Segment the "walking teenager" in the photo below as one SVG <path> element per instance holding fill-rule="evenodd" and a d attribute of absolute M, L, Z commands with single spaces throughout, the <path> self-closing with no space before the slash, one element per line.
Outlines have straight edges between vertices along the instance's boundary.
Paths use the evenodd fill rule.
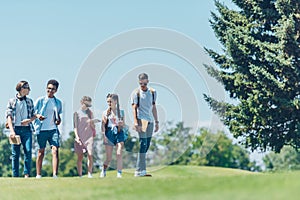
<path fill-rule="evenodd" d="M 37 100 L 35 104 L 35 112 L 41 116 L 35 120 L 35 130 L 37 135 L 37 139 L 39 148 L 36 163 L 36 178 L 41 178 L 41 171 L 47 140 L 50 145 L 52 152 L 52 158 L 53 178 L 57 178 L 58 167 L 59 161 L 59 140 L 60 134 L 57 126 L 61 123 L 61 119 L 60 115 L 62 112 L 62 102 L 53 95 L 58 91 L 59 84 L 56 80 L 52 79 L 47 82 L 46 92 L 46 96 L 40 97 Z"/>
<path fill-rule="evenodd" d="M 117 172 L 117 177 L 120 178 L 122 177 L 122 161 L 122 150 L 124 146 L 124 144 L 125 136 L 123 130 L 125 118 L 124 120 L 124 111 L 119 109 L 119 104 L 118 95 L 114 94 L 109 94 L 107 95 L 107 99 L 108 109 L 102 113 L 102 130 L 104 141 L 105 148 L 106 152 L 106 159 L 103 165 L 102 170 L 100 174 L 101 179 L 102 178 L 106 176 L 106 171 L 112 159 L 112 157 L 113 147 L 116 146 Z"/>
<path fill-rule="evenodd" d="M 34 114 L 34 107 L 32 99 L 27 97 L 30 91 L 29 83 L 26 81 L 20 81 L 16 86 L 17 93 L 15 97 L 11 98 L 8 103 L 6 111 L 7 127 L 11 131 L 9 136 L 11 140 L 15 140 L 16 138 L 20 136 L 21 144 L 11 144 L 12 154 L 12 173 L 13 177 L 19 177 L 19 167 L 20 149 L 22 143 L 24 154 L 24 169 L 23 173 L 25 178 L 28 178 L 30 175 L 32 156 L 32 137 L 33 127 L 31 123 L 36 117 Z"/>
<path fill-rule="evenodd" d="M 149 82 L 147 73 L 141 73 L 138 77 L 140 87 L 133 93 L 132 100 L 132 104 L 134 124 L 135 129 L 138 133 L 139 137 L 139 152 L 137 160 L 136 170 L 134 176 L 152 176 L 146 172 L 146 154 L 149 148 L 153 132 L 153 129 L 156 133 L 159 129 L 159 124 L 156 106 L 155 104 L 157 95 L 155 90 L 152 88 L 148 88 L 147 86 Z"/>
<path fill-rule="evenodd" d="M 93 160 L 93 140 L 96 135 L 95 124 L 95 122 L 99 122 L 100 121 L 95 121 L 93 113 L 90 109 L 92 105 L 92 100 L 91 98 L 87 96 L 83 96 L 80 102 L 81 104 L 81 108 L 75 112 L 74 111 L 73 119 L 74 125 L 75 141 L 74 146 L 75 154 L 76 152 L 78 158 L 77 161 L 77 169 L 79 177 L 82 177 L 82 164 L 83 158 L 85 153 L 87 153 L 88 161 L 88 178 L 92 178 Z"/>

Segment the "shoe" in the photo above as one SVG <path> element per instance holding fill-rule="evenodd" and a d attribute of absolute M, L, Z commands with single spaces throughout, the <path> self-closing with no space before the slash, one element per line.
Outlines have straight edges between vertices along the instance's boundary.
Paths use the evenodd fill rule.
<path fill-rule="evenodd" d="M 88 173 L 88 178 L 93 178 L 92 174 L 90 173 Z"/>
<path fill-rule="evenodd" d="M 122 178 L 122 173 L 118 172 L 117 174 L 117 178 Z"/>
<path fill-rule="evenodd" d="M 146 170 L 143 170 L 141 171 L 139 176 L 145 176 L 147 174 Z"/>
<path fill-rule="evenodd" d="M 56 179 L 59 177 L 57 175 L 53 175 L 53 178 Z"/>
<path fill-rule="evenodd" d="M 37 180 L 38 179 L 41 179 L 43 177 L 40 175 L 36 175 Z"/>
<path fill-rule="evenodd" d="M 141 172 L 139 171 L 135 171 L 134 176 L 135 177 L 139 177 Z"/>
<path fill-rule="evenodd" d="M 146 170 L 142 170 L 139 176 L 142 177 L 152 177 L 152 175 L 151 174 L 147 174 Z"/>
<path fill-rule="evenodd" d="M 29 176 L 30 175 L 26 174 L 25 173 L 24 178 L 29 178 Z"/>
<path fill-rule="evenodd" d="M 101 170 L 100 177 L 101 178 L 107 177 L 106 176 L 106 170 Z"/>

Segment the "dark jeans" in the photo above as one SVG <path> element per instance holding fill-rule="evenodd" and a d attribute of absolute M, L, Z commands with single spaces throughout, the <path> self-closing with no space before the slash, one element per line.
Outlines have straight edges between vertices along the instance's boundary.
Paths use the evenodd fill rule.
<path fill-rule="evenodd" d="M 16 125 L 15 130 L 16 135 L 20 135 L 21 143 L 20 145 L 11 144 L 12 152 L 12 167 L 13 177 L 19 177 L 19 168 L 20 150 L 21 144 L 22 144 L 24 152 L 24 169 L 23 173 L 28 175 L 30 174 L 32 158 L 32 134 L 31 130 L 29 126 L 17 126 Z"/>
<path fill-rule="evenodd" d="M 153 123 L 149 123 L 147 128 L 146 132 L 139 132 L 139 147 L 140 147 L 138 156 L 137 160 L 137 164 L 136 169 L 138 171 L 146 170 L 146 154 L 149 148 L 152 137 L 153 131 L 153 127 L 154 127 Z"/>

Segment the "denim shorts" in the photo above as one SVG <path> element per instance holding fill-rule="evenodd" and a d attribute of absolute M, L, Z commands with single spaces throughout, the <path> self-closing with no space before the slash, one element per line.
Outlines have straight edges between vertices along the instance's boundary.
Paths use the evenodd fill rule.
<path fill-rule="evenodd" d="M 109 126 L 105 132 L 105 136 L 107 137 L 108 141 L 107 143 L 104 143 L 105 145 L 114 146 L 118 143 L 126 141 L 125 140 L 124 133 L 122 129 L 120 129 L 122 130 L 118 133 L 111 128 Z"/>
<path fill-rule="evenodd" d="M 51 130 L 46 130 L 40 131 L 40 132 L 37 136 L 38 146 L 39 144 L 39 149 L 44 149 L 46 146 L 47 140 L 51 147 L 54 146 L 58 147 L 60 146 L 59 141 L 59 132 L 55 129 Z"/>

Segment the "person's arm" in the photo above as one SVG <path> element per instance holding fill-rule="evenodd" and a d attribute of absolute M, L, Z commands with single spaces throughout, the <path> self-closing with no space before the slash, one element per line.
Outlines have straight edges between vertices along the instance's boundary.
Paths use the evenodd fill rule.
<path fill-rule="evenodd" d="M 159 123 L 158 118 L 157 109 L 155 104 L 153 104 L 152 111 L 155 122 L 153 123 L 155 123 L 155 127 L 154 132 L 157 132 L 159 129 Z"/>
<path fill-rule="evenodd" d="M 38 114 L 33 116 L 29 119 L 26 119 L 22 120 L 21 125 L 23 126 L 27 125 L 33 121 L 39 116 L 42 116 Z"/>
<path fill-rule="evenodd" d="M 137 104 L 132 104 L 133 115 L 134 123 L 134 127 L 136 131 L 141 132 L 142 128 L 139 124 L 138 121 L 137 112 L 137 108 L 138 108 Z"/>
<path fill-rule="evenodd" d="M 13 127 L 12 121 L 12 117 L 10 116 L 7 117 L 7 122 L 10 132 L 10 136 L 9 134 L 10 138 L 14 138 L 16 134 Z"/>
<path fill-rule="evenodd" d="M 55 116 L 56 120 L 55 123 L 57 126 L 61 124 L 61 116 L 60 116 L 62 113 L 62 105 L 61 101 L 55 98 L 57 108 L 56 106 L 55 108 L 57 109 L 53 112 L 55 112 Z"/>
<path fill-rule="evenodd" d="M 79 137 L 77 128 L 78 124 L 78 116 L 76 112 L 74 112 L 73 117 L 73 124 L 74 128 L 75 140 L 76 142 L 80 143 L 80 138 Z"/>
<path fill-rule="evenodd" d="M 14 138 L 16 134 L 15 133 L 12 121 L 12 114 L 13 112 L 12 103 L 10 100 L 7 105 L 6 114 L 6 121 L 8 128 L 10 131 L 10 137 L 13 138 Z"/>
<path fill-rule="evenodd" d="M 103 112 L 102 119 L 101 128 L 101 132 L 103 136 L 104 143 L 105 145 L 108 141 L 107 137 L 105 135 L 105 126 L 107 122 L 108 119 L 106 118 L 104 113 Z"/>
<path fill-rule="evenodd" d="M 32 116 L 31 118 L 22 120 L 21 124 L 22 126 L 26 126 L 27 125 L 33 121 L 37 118 L 37 114 L 36 116 L 34 110 L 34 105 L 32 100 L 30 98 L 29 101 L 26 100 L 28 111 L 30 114 L 30 116 Z"/>

